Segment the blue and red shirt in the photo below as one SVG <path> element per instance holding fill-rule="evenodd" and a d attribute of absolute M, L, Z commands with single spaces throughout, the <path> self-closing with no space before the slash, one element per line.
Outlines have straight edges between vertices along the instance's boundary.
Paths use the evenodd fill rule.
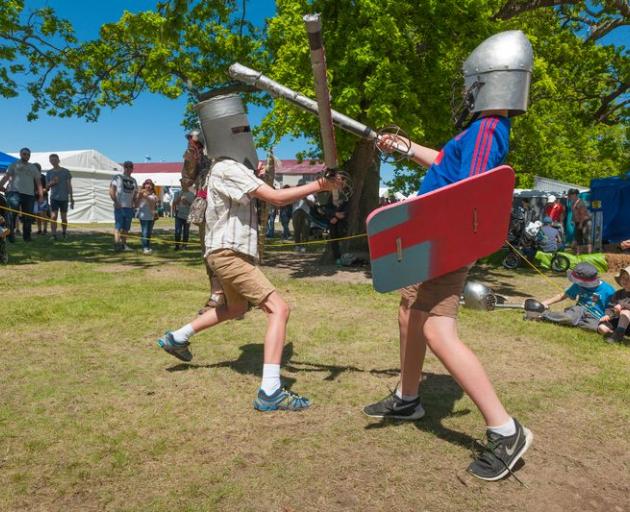
<path fill-rule="evenodd" d="M 493 115 L 477 119 L 465 130 L 449 141 L 441 150 L 427 172 L 421 184 L 418 196 L 497 167 L 503 162 L 509 150 L 510 119 L 506 117 Z"/>

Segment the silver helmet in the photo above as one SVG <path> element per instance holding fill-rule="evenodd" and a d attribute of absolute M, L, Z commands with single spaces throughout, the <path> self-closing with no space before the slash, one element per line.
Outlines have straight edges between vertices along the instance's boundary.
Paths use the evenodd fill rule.
<path fill-rule="evenodd" d="M 465 99 L 469 111 L 473 113 L 489 110 L 508 110 L 510 117 L 525 113 L 527 109 L 530 83 L 533 66 L 533 52 L 531 44 L 523 32 L 519 30 L 511 30 L 498 33 L 486 39 L 473 51 L 463 64 Z"/>
<path fill-rule="evenodd" d="M 241 98 L 237 93 L 212 97 L 193 106 L 199 117 L 203 135 L 206 142 L 206 151 L 209 159 L 229 158 L 241 163 L 255 171 L 258 164 L 258 160 L 254 143 L 248 120 Z"/>
<path fill-rule="evenodd" d="M 497 300 L 492 290 L 481 283 L 474 281 L 468 281 L 465 285 L 463 293 L 463 303 L 465 307 L 472 309 L 490 311 L 494 310 L 496 305 Z"/>

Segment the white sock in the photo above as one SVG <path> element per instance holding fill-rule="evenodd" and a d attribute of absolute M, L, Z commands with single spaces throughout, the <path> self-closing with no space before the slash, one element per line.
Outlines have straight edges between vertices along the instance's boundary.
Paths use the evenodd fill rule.
<path fill-rule="evenodd" d="M 269 396 L 276 392 L 281 387 L 280 376 L 280 364 L 263 364 L 263 374 L 260 388 Z"/>
<path fill-rule="evenodd" d="M 488 426 L 487 429 L 502 436 L 513 436 L 516 432 L 516 426 L 512 417 L 507 422 L 501 425 L 497 426 Z"/>
<path fill-rule="evenodd" d="M 186 343 L 189 339 L 189 338 L 195 334 L 195 331 L 190 323 L 177 330 L 172 332 L 173 337 L 176 342 L 181 343 Z"/>
<path fill-rule="evenodd" d="M 395 393 L 398 398 L 406 402 L 415 400 L 418 398 L 418 394 L 412 395 L 406 395 L 402 394 L 401 388 L 397 388 L 396 393 Z"/>

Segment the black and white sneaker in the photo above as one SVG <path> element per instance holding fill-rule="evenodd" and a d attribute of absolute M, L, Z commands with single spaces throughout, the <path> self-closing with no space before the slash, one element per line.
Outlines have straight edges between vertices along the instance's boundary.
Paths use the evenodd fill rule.
<path fill-rule="evenodd" d="M 468 471 L 478 478 L 489 481 L 493 481 L 500 480 L 508 474 L 527 450 L 530 446 L 533 440 L 533 434 L 515 419 L 516 433 L 511 436 L 503 436 L 489 430 L 487 432 L 487 437 L 488 441 L 478 458 L 468 466 Z"/>
<path fill-rule="evenodd" d="M 385 418 L 403 420 L 416 420 L 421 418 L 425 415 L 425 411 L 421 403 L 419 397 L 413 400 L 405 401 L 397 397 L 395 392 L 382 400 L 364 407 L 363 411 L 367 416 L 375 418 Z"/>

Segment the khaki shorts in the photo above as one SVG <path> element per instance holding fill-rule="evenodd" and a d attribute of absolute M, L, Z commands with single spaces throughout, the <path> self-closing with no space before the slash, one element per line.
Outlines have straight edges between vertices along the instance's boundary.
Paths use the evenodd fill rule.
<path fill-rule="evenodd" d="M 456 318 L 458 313 L 460 297 L 463 290 L 468 273 L 472 264 L 437 278 L 410 286 L 401 289 L 401 298 L 400 305 L 407 309 L 416 309 L 437 316 L 443 316 L 452 318 Z"/>
<path fill-rule="evenodd" d="M 259 306 L 275 289 L 274 287 L 262 272 L 255 264 L 253 258 L 229 249 L 219 249 L 209 254 L 206 258 L 209 266 L 222 283 L 227 303 L 231 306 L 252 304 Z"/>

